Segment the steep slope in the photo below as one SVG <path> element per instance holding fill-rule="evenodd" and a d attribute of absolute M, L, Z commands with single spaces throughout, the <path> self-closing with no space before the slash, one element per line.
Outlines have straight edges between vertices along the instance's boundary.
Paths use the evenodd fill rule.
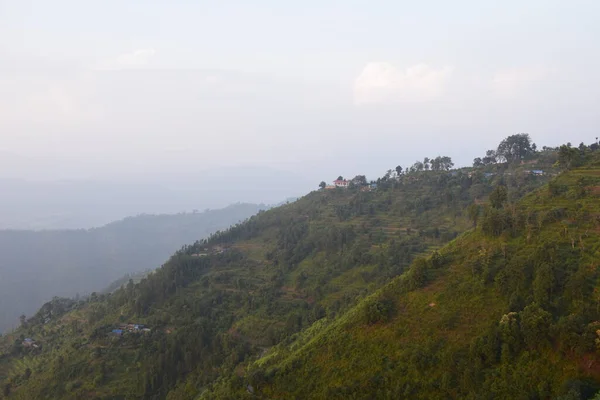
<path fill-rule="evenodd" d="M 547 181 L 547 175 L 541 177 L 502 167 L 493 177 L 461 171 L 432 171 L 414 172 L 394 178 L 388 174 L 379 180 L 376 191 L 360 187 L 313 192 L 293 203 L 260 213 L 243 223 L 179 251 L 161 268 L 137 284 L 131 283 L 111 294 L 102 294 L 83 301 L 57 299 L 47 304 L 19 330 L 0 341 L 0 383 L 10 399 L 101 398 L 193 399 L 202 394 L 219 398 L 239 398 L 254 391 L 287 398 L 290 394 L 271 381 L 265 385 L 258 367 L 286 361 L 288 345 L 301 346 L 300 338 L 322 337 L 345 321 L 351 323 L 382 287 L 403 274 L 415 258 L 439 249 L 473 226 L 467 206 L 483 200 L 499 182 L 508 186 L 508 197 L 516 196 Z M 394 308 L 388 300 L 369 306 L 368 325 L 377 328 Z M 129 323 L 146 325 L 150 331 L 138 331 L 134 327 L 120 326 Z M 33 347 L 25 338 L 33 338 L 37 347 Z M 350 365 L 356 361 L 350 358 L 343 362 Z M 300 374 L 301 365 L 293 365 Z"/>
<path fill-rule="evenodd" d="M 199 213 L 185 213 L 170 215 L 140 215 L 112 223 L 100 228 L 85 230 L 34 231 L 0 230 L 0 332 L 17 325 L 21 314 L 29 315 L 54 296 L 75 296 L 77 292 L 82 295 L 101 290 L 114 280 L 128 273 L 157 268 L 184 243 L 190 243 L 245 219 L 267 207 L 253 204 L 236 204 L 225 208 Z"/>
<path fill-rule="evenodd" d="M 338 320 L 316 326 L 277 346 L 249 367 L 245 382 L 251 384 L 252 397 L 242 380 L 234 378 L 207 394 L 205 398 L 260 398 L 421 399 L 542 399 L 546 398 L 579 399 L 590 398 L 600 387 L 600 354 L 597 349 L 600 342 L 600 273 L 598 269 L 600 253 L 600 159 L 596 154 L 595 160 L 586 166 L 561 175 L 549 185 L 527 196 L 521 202 L 482 209 L 477 229 L 471 231 L 429 256 L 415 261 L 408 272 L 363 301 Z"/>

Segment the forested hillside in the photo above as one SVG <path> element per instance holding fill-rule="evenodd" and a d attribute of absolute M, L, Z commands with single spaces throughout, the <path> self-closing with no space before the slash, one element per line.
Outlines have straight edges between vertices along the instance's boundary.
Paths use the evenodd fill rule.
<path fill-rule="evenodd" d="M 600 154 L 587 154 L 587 163 L 562 174 L 549 184 L 512 204 L 504 195 L 490 196 L 490 203 L 476 208 L 472 215 L 478 226 L 439 250 L 416 260 L 408 271 L 360 303 L 341 318 L 316 325 L 280 344 L 248 366 L 244 381 L 234 377 L 206 398 L 251 398 L 243 384 L 252 384 L 252 392 L 265 398 L 416 399 L 585 399 L 594 397 L 600 388 L 600 309 L 598 260 L 600 255 Z M 583 163 L 579 152 L 563 147 L 560 155 L 564 166 Z"/>
<path fill-rule="evenodd" d="M 238 204 L 219 210 L 212 210 L 200 213 L 184 213 L 172 215 L 140 215 L 109 224 L 104 227 L 86 230 L 62 230 L 34 231 L 0 230 L 0 332 L 17 325 L 21 314 L 29 315 L 54 296 L 74 296 L 78 293 L 82 295 L 101 290 L 125 274 L 157 268 L 184 243 L 192 242 L 245 219 L 266 207 L 252 204 Z"/>
<path fill-rule="evenodd" d="M 55 298 L 14 333 L 0 340 L 0 384 L 6 399 L 96 399 L 383 398 L 574 398 L 589 398 L 597 389 L 596 323 L 600 318 L 595 292 L 598 231 L 600 168 L 596 145 L 537 150 L 517 134 L 470 168 L 453 170 L 449 157 L 421 160 L 408 169 L 394 168 L 371 184 L 361 175 L 351 180 L 349 187 L 314 191 L 295 202 L 261 213 L 238 225 L 177 251 L 163 266 L 137 284 L 132 281 L 113 293 L 96 295 L 82 301 Z"/>

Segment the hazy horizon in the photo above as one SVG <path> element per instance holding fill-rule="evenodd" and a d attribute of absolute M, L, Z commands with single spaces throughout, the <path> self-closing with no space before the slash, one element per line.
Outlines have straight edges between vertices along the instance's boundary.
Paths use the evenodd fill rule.
<path fill-rule="evenodd" d="M 340 174 L 378 176 L 396 165 L 408 165 L 425 156 L 448 154 L 460 165 L 468 165 L 482 148 L 491 148 L 507 135 L 527 131 L 538 144 L 557 145 L 568 139 L 591 142 L 597 134 L 600 80 L 597 75 L 600 58 L 595 50 L 600 4 L 593 1 L 572 1 L 567 8 L 559 1 L 506 2 L 486 5 L 476 1 L 444 2 L 312 2 L 297 4 L 262 1 L 251 5 L 237 0 L 211 4 L 185 2 L 92 1 L 83 3 L 72 0 L 16 2 L 0 0 L 0 154 L 28 159 L 31 177 L 66 179 L 132 180 L 159 173 L 169 175 L 233 166 L 258 166 L 293 172 L 315 182 Z M 4 169 L 3 177 L 20 174 Z"/>
<path fill-rule="evenodd" d="M 147 180 L 39 180 L 12 180 L 0 178 L 0 186 L 4 194 L 0 198 L 0 229 L 52 230 L 61 229 L 86 229 L 97 227 L 132 216 L 143 214 L 174 214 L 187 212 L 222 209 L 238 203 L 275 205 L 294 197 L 302 196 L 315 187 L 314 183 L 298 177 L 292 173 L 258 167 L 237 171 L 237 182 L 231 186 L 227 183 L 231 180 L 230 171 L 214 171 L 210 174 L 199 174 L 165 177 L 153 177 Z"/>

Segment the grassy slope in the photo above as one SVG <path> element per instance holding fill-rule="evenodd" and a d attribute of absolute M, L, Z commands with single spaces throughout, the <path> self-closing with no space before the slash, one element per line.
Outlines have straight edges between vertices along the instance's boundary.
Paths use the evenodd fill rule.
<path fill-rule="evenodd" d="M 415 268 L 363 301 L 334 323 L 321 325 L 300 335 L 292 343 L 280 345 L 250 366 L 247 378 L 254 386 L 255 392 L 267 398 L 411 398 L 434 399 L 458 398 L 489 399 L 545 398 L 562 395 L 584 398 L 596 389 L 600 379 L 599 358 L 595 350 L 598 309 L 598 261 L 600 254 L 600 198 L 600 163 L 596 163 L 559 176 L 553 183 L 560 188 L 553 194 L 545 187 L 529 195 L 508 213 L 521 221 L 499 235 L 487 235 L 481 227 L 462 236 L 440 250 L 440 261 L 428 264 L 427 279 L 412 289 L 411 278 Z M 365 319 L 365 308 L 386 298 L 394 304 L 390 319 L 374 323 Z M 245 390 L 230 383 L 229 389 L 217 389 L 215 397 L 247 397 Z M 500 319 L 511 311 L 516 312 L 514 332 L 508 334 Z M 544 286 L 544 265 L 550 265 L 551 283 Z M 540 325 L 532 327 L 528 319 L 533 313 Z M 551 315 L 533 312 L 536 304 Z"/>
<path fill-rule="evenodd" d="M 67 313 L 54 309 L 49 324 L 40 323 L 47 310 L 30 320 L 28 326 L 0 340 L 0 383 L 12 385 L 10 398 L 157 398 L 192 399 L 208 388 L 229 391 L 222 396 L 239 397 L 247 393 L 240 377 L 255 358 L 267 354 L 257 365 L 269 370 L 272 365 L 298 373 L 277 375 L 282 381 L 300 379 L 305 392 L 298 395 L 323 392 L 321 377 L 336 382 L 333 388 L 348 386 L 339 373 L 328 372 L 330 358 L 319 346 L 353 343 L 357 346 L 370 343 L 361 357 L 340 357 L 334 367 L 355 377 L 360 388 L 371 390 L 380 384 L 360 382 L 360 378 L 376 376 L 380 356 L 400 357 L 381 345 L 394 338 L 408 340 L 401 332 L 417 332 L 414 321 L 421 321 L 425 317 L 445 323 L 448 338 L 463 343 L 461 334 L 453 331 L 458 324 L 481 317 L 470 311 L 456 319 L 453 302 L 456 292 L 448 292 L 448 301 L 438 291 L 409 293 L 407 297 L 395 299 L 396 321 L 406 309 L 406 319 L 394 330 L 388 330 L 389 323 L 356 324 L 356 319 L 364 318 L 364 304 L 354 307 L 357 302 L 403 272 L 416 255 L 430 253 L 470 227 L 463 210 L 475 197 L 489 192 L 492 182 L 481 180 L 477 194 L 471 193 L 472 181 L 463 177 L 449 178 L 447 174 L 430 172 L 410 177 L 402 185 L 367 193 L 339 190 L 314 192 L 294 203 L 265 212 L 234 229 L 179 252 L 160 270 L 133 287 L 84 302 L 69 304 Z M 113 340 L 105 334 L 118 324 L 129 320 L 153 326 L 152 334 Z M 259 382 L 255 387 L 273 396 L 287 398 L 290 393 L 275 381 L 263 388 Z M 307 360 L 312 355 L 320 360 L 311 360 L 320 375 L 306 378 L 296 360 Z M 220 255 L 196 258 L 191 255 L 218 244 L 228 246 L 230 250 Z M 43 349 L 34 352 L 20 348 L 20 336 L 34 337 Z M 436 327 L 434 322 L 423 324 L 421 335 L 432 334 L 423 346 L 435 343 Z M 472 297 L 472 288 L 462 296 L 480 307 L 487 303 Z M 541 182 L 539 178 L 525 178 L 533 187 Z M 230 391 L 228 381 L 221 384 L 228 375 L 235 381 Z M 432 298 L 441 305 L 428 308 Z M 486 299 L 498 301 L 486 292 L 482 294 Z M 33 372 L 29 378 L 24 377 L 27 367 Z M 464 281 L 456 274 L 457 285 Z M 499 300 L 498 309 L 505 307 Z"/>

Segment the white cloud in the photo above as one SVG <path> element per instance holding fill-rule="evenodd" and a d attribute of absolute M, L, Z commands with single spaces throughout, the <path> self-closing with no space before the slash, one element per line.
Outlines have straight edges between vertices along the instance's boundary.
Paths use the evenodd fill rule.
<path fill-rule="evenodd" d="M 152 58 L 155 56 L 156 52 L 153 48 L 147 49 L 138 49 L 130 53 L 123 54 L 111 60 L 104 61 L 99 65 L 98 69 L 105 70 L 141 68 L 150 64 Z"/>
<path fill-rule="evenodd" d="M 419 102 L 431 100 L 443 95 L 446 84 L 453 71 L 452 67 L 447 66 L 437 69 L 425 64 L 418 64 L 402 70 L 386 62 L 372 62 L 367 64 L 355 81 L 354 88 L 354 100 L 356 105 L 372 103 L 405 102 Z"/>

